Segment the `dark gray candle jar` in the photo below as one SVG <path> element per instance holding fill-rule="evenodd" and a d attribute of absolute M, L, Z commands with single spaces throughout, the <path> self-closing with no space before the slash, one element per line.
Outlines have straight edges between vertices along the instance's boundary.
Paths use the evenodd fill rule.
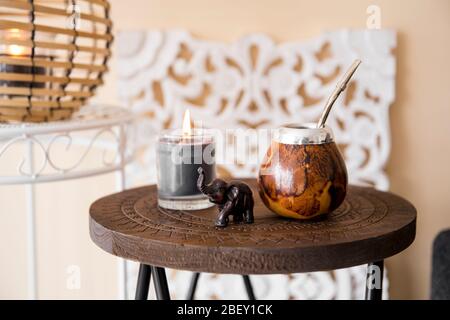
<path fill-rule="evenodd" d="M 215 179 L 216 174 L 215 169 L 215 140 L 212 132 L 204 129 L 193 129 L 190 135 L 183 134 L 182 130 L 173 129 L 162 132 L 158 138 L 157 149 L 157 172 L 158 202 L 159 206 L 170 209 L 183 210 L 196 210 L 210 207 L 213 205 L 198 189 L 196 184 L 198 176 L 198 168 L 202 167 L 205 173 L 206 184 Z"/>

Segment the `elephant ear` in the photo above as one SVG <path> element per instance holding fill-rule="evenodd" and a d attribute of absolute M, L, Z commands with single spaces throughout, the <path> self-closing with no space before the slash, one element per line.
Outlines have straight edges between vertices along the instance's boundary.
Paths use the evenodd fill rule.
<path fill-rule="evenodd" d="M 239 189 L 235 186 L 233 186 L 229 188 L 227 192 L 227 196 L 228 200 L 234 201 L 238 198 L 239 194 Z"/>

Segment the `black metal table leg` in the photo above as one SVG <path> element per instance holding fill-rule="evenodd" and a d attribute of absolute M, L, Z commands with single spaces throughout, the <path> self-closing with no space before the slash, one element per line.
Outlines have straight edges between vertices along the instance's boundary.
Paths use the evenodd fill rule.
<path fill-rule="evenodd" d="M 170 300 L 170 296 L 168 286 L 167 280 L 164 268 L 151 266 L 151 270 L 152 272 L 155 289 L 157 299 L 160 300 Z"/>
<path fill-rule="evenodd" d="M 200 274 L 199 272 L 195 272 L 192 276 L 190 285 L 186 299 L 189 300 L 193 300 L 195 295 L 196 290 Z"/>
<path fill-rule="evenodd" d="M 256 300 L 253 289 L 250 279 L 248 275 L 242 275 L 244 282 L 247 293 L 249 300 Z"/>
<path fill-rule="evenodd" d="M 382 289 L 383 279 L 384 263 L 384 259 L 379 261 L 373 262 L 368 264 L 367 270 L 366 285 L 365 300 L 382 300 Z"/>
<path fill-rule="evenodd" d="M 150 265 L 140 264 L 136 289 L 135 300 L 147 300 L 151 275 L 151 269 Z"/>

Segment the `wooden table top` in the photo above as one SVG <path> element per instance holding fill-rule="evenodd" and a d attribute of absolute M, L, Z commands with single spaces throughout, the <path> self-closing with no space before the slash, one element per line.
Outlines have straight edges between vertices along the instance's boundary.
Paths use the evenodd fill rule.
<path fill-rule="evenodd" d="M 90 234 L 93 241 L 100 247 L 111 254 L 150 265 L 203 272 L 243 274 L 274 274 L 319 271 L 329 270 L 358 265 L 380 260 L 400 252 L 408 247 L 415 239 L 416 210 L 409 202 L 391 193 L 378 191 L 365 187 L 350 186 L 345 202 L 330 215 L 315 221 L 304 221 L 281 218 L 267 209 L 259 199 L 255 180 L 243 180 L 251 185 L 255 200 L 255 224 L 230 224 L 226 229 L 215 229 L 214 224 L 217 213 L 216 207 L 197 211 L 180 211 L 158 208 L 156 185 L 131 189 L 104 197 L 93 203 L 90 209 Z"/>

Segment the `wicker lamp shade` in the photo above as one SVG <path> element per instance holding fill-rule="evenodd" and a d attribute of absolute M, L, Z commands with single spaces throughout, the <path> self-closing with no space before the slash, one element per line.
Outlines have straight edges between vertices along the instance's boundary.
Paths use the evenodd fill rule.
<path fill-rule="evenodd" d="M 112 23 L 109 17 L 110 4 L 105 0 L 0 0 L 0 122 L 42 122 L 67 119 L 84 104 L 94 93 L 96 88 L 103 83 L 102 78 L 107 69 L 107 62 L 110 56 L 110 47 L 113 37 L 111 33 Z"/>

